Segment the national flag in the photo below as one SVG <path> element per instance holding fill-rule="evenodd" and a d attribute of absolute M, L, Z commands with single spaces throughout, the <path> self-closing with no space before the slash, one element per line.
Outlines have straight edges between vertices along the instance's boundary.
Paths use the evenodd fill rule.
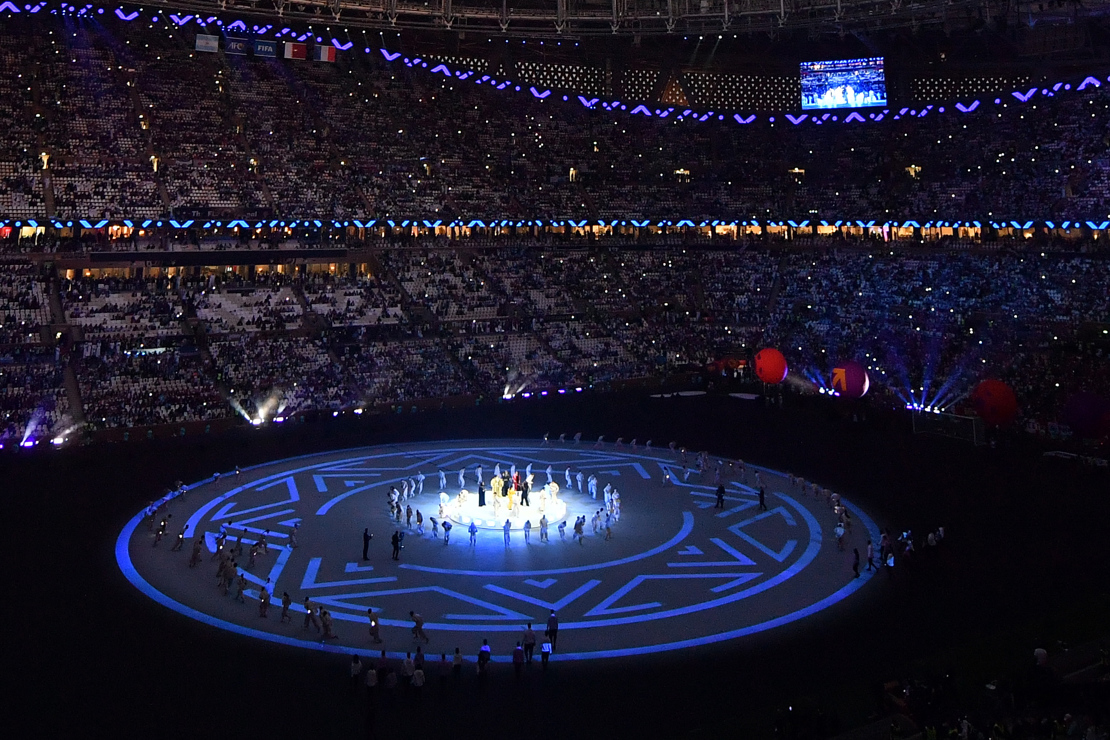
<path fill-rule="evenodd" d="M 219 46 L 219 37 L 214 35 L 197 34 L 195 48 L 198 51 L 213 53 L 218 52 Z"/>
<path fill-rule="evenodd" d="M 314 47 L 313 54 L 313 60 L 327 62 L 336 62 L 336 48 L 331 45 L 318 45 Z"/>
<path fill-rule="evenodd" d="M 275 41 L 254 39 L 253 44 L 254 57 L 276 57 L 276 50 L 277 42 Z"/>
<path fill-rule="evenodd" d="M 288 59 L 303 60 L 307 59 L 307 45 L 302 43 L 285 42 L 284 47 L 284 58 Z"/>
<path fill-rule="evenodd" d="M 250 44 L 249 39 L 233 37 L 227 37 L 225 41 L 225 53 L 231 55 L 246 55 Z"/>

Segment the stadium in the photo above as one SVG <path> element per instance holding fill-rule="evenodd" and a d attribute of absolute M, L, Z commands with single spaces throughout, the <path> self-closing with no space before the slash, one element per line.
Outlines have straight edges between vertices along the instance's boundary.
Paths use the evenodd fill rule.
<path fill-rule="evenodd" d="M 169 1 L 132 5 L 15 0 L 0 5 L 0 470 L 14 621 L 12 723 L 47 738 L 101 730 L 123 736 L 262 731 L 282 737 L 403 737 L 442 732 L 472 737 L 1012 738 L 1109 737 L 1110 677 L 1105 523 L 1110 515 L 1110 6 L 1103 2 L 712 0 Z"/>

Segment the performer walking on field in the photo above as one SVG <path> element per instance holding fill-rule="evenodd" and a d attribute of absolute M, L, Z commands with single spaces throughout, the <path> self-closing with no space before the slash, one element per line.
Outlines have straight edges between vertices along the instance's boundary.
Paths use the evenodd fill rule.
<path fill-rule="evenodd" d="M 410 617 L 413 621 L 414 625 L 412 628 L 412 633 L 415 640 L 423 639 L 427 643 L 430 641 L 424 630 L 424 620 L 422 616 L 410 610 Z"/>
<path fill-rule="evenodd" d="M 314 608 L 307 596 L 303 603 L 305 614 L 303 629 L 308 629 L 310 624 L 315 628 L 318 633 L 322 630 L 318 619 L 315 613 Z"/>
<path fill-rule="evenodd" d="M 557 638 L 559 623 L 555 610 L 552 609 L 549 616 L 545 633 L 550 640 L 552 651 L 556 649 Z"/>
<path fill-rule="evenodd" d="M 367 612 L 369 619 L 369 635 L 372 641 L 376 644 L 381 644 L 382 640 L 380 636 L 380 626 L 372 608 L 368 608 Z"/>

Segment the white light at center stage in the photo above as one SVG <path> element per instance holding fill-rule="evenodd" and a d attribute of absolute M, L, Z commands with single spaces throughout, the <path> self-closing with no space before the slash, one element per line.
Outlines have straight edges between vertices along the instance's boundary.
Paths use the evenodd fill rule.
<path fill-rule="evenodd" d="M 538 533 L 541 518 L 546 516 L 550 527 L 554 527 L 567 516 L 567 503 L 560 495 L 557 483 L 531 490 L 528 506 L 522 505 L 520 492 L 514 492 L 511 497 L 498 495 L 489 490 L 485 494 L 485 505 L 480 507 L 477 493 L 464 490 L 458 496 L 447 498 L 446 494 L 440 493 L 444 516 L 455 524 L 468 528 L 472 521 L 479 529 L 502 530 L 507 519 L 512 530 L 522 530 L 526 522 L 531 522 L 531 527 Z"/>

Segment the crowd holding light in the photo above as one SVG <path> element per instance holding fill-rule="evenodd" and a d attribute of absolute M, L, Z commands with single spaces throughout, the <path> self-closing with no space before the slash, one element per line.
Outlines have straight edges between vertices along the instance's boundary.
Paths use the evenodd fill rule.
<path fill-rule="evenodd" d="M 631 103 L 620 95 L 565 95 L 386 50 L 349 51 L 346 67 L 230 55 L 226 67 L 194 48 L 197 20 L 184 24 L 68 21 L 76 32 L 50 34 L 55 17 L 39 15 L 42 31 L 43 111 L 20 89 L 0 101 L 16 161 L 0 160 L 13 194 L 0 209 L 0 227 L 50 242 L 49 229 L 256 227 L 260 224 L 415 227 L 454 232 L 475 228 L 683 227 L 752 228 L 848 223 L 891 229 L 968 228 L 1005 230 L 1110 228 L 1110 182 L 1099 172 L 1097 145 L 1108 118 L 1106 79 L 1089 76 L 972 100 L 927 102 L 846 112 L 721 112 L 705 108 Z M 306 93 L 319 102 L 326 136 L 302 103 Z M 904 126 L 895 152 L 887 148 L 893 122 Z M 100 74 L 100 68 L 135 69 L 126 80 Z M 714 128 L 724 145 L 712 147 L 697 129 Z M 35 120 L 44 120 L 45 153 L 38 145 Z M 56 210 L 48 219 L 44 188 L 51 188 Z M 158 170 L 144 166 L 148 138 Z M 112 49 L 129 47 L 126 64 Z M 129 117 L 135 91 L 142 107 Z M 290 34 L 275 26 L 257 34 Z M 895 158 L 877 174 L 873 163 Z"/>
<path fill-rule="evenodd" d="M 0 219 L 0 251 L 34 255 L 6 271 L 0 292 L 0 345 L 34 347 L 5 359 L 2 443 L 9 447 L 73 437 L 69 405 L 79 395 L 88 429 L 134 428 L 239 417 L 257 428 L 313 412 L 412 407 L 429 399 L 504 400 L 554 398 L 631 379 L 704 372 L 740 376 L 735 368 L 708 368 L 721 357 L 775 346 L 783 358 L 760 379 L 836 398 L 863 397 L 899 408 L 950 409 L 963 404 L 974 384 L 991 373 L 1012 386 L 1034 428 L 1061 421 L 1065 402 L 1082 389 L 1106 396 L 1101 342 L 1077 339 L 1080 324 L 1106 320 L 1108 284 L 1098 256 L 1110 231 L 1110 180 L 1097 166 L 1101 138 L 1110 118 L 1110 89 L 1094 77 L 972 101 L 875 110 L 857 127 L 835 113 L 746 117 L 639 105 L 611 96 L 520 90 L 488 69 L 463 80 L 459 68 L 371 48 L 374 65 L 314 66 L 242 57 L 219 65 L 193 48 L 195 20 L 151 29 L 118 16 L 94 24 L 67 15 L 75 33 L 43 38 L 43 110 L 23 91 L 0 99 L 4 144 L 18 148 L 36 136 L 31 114 L 43 115 L 45 150 L 10 169 Z M 104 269 L 85 269 L 85 252 L 165 252 L 167 267 Z M 179 253 L 201 253 L 215 265 L 224 251 L 268 253 L 254 269 L 169 267 Z M 902 143 L 882 179 L 872 172 L 896 118 Z M 336 251 L 329 269 L 280 263 L 291 252 Z M 97 64 L 119 69 L 119 41 L 135 56 L 130 83 L 95 73 Z M 305 90 L 319 101 L 330 132 L 320 135 L 302 109 Z M 727 146 L 713 146 L 674 122 L 704 119 Z M 126 156 L 149 144 L 159 161 L 157 171 L 138 173 Z M 968 252 L 997 238 L 1022 253 L 1012 260 Z M 53 275 L 43 263 L 69 260 L 83 268 Z M 80 390 L 71 400 L 61 378 L 72 365 Z M 193 318 L 207 338 L 202 352 L 185 326 Z M 373 250 L 380 264 L 351 265 L 358 250 Z M 51 315 L 49 286 L 58 286 L 63 316 Z M 134 92 L 143 107 L 140 122 L 124 114 Z M 398 69 L 439 82 L 419 90 Z M 61 211 L 45 217 L 46 181 Z M 912 259 L 886 251 L 911 245 L 926 245 Z M 229 125 L 225 110 L 257 112 Z M 54 354 L 65 341 L 75 342 L 73 358 Z M 184 78 L 196 95 L 175 94 Z"/>
<path fill-rule="evenodd" d="M 106 308 L 93 328 L 115 324 L 134 330 L 128 340 L 110 341 L 93 332 L 75 345 L 73 358 L 86 424 L 91 429 L 128 428 L 238 418 L 259 429 L 309 412 L 359 416 L 371 408 L 409 411 L 418 403 L 455 396 L 464 401 L 563 398 L 635 378 L 660 378 L 688 372 L 741 379 L 746 374 L 719 362 L 721 346 L 753 368 L 757 379 L 798 392 L 867 402 L 911 411 L 977 413 L 993 425 L 1006 425 L 1020 414 L 1029 431 L 1048 433 L 1063 424 L 1066 402 L 1083 389 L 1105 398 L 1110 384 L 1103 363 L 1105 341 L 1076 342 L 1079 330 L 1107 316 L 1110 283 L 1099 258 L 1026 252 L 1008 261 L 973 253 L 904 257 L 863 242 L 828 251 L 818 239 L 784 253 L 763 249 L 754 239 L 741 251 L 666 243 L 653 250 L 614 250 L 603 265 L 590 250 L 524 241 L 510 248 L 491 244 L 476 263 L 503 267 L 471 275 L 496 301 L 494 319 L 478 321 L 472 312 L 487 305 L 490 297 L 458 287 L 436 296 L 403 293 L 405 308 L 396 323 L 365 326 L 360 312 L 329 311 L 330 303 L 311 304 L 301 319 L 318 329 L 315 338 L 299 324 L 272 332 L 255 329 L 270 311 L 265 301 L 241 302 L 234 322 L 221 314 L 202 321 L 207 337 L 207 357 L 191 344 L 179 312 L 231 290 L 262 295 L 274 283 L 270 277 L 216 279 L 204 274 L 176 279 L 168 313 L 150 312 L 151 298 L 166 291 L 165 278 L 151 277 L 116 285 L 87 277 L 89 294 L 100 294 Z M 0 443 L 10 448 L 77 437 L 63 381 L 63 360 L 57 349 L 30 343 L 0 364 L 6 424 Z M 509 288 L 546 269 L 571 301 L 592 303 L 589 318 L 565 312 L 544 288 L 514 295 Z M 971 388 L 989 374 L 1004 382 L 1021 401 L 999 406 Z M 476 264 L 473 257 L 434 247 L 409 251 L 444 264 Z M 443 299 L 456 307 L 433 326 L 412 318 Z M 283 290 L 295 300 L 318 280 L 310 274 L 285 279 Z M 1076 410 L 1071 418 L 1096 435 L 1101 427 Z M 66 299 L 80 321 L 87 320 L 87 303 Z M 982 305 L 993 307 L 998 315 L 982 317 Z M 375 279 L 392 280 L 387 267 Z M 700 284 L 697 302 L 689 288 Z"/>

